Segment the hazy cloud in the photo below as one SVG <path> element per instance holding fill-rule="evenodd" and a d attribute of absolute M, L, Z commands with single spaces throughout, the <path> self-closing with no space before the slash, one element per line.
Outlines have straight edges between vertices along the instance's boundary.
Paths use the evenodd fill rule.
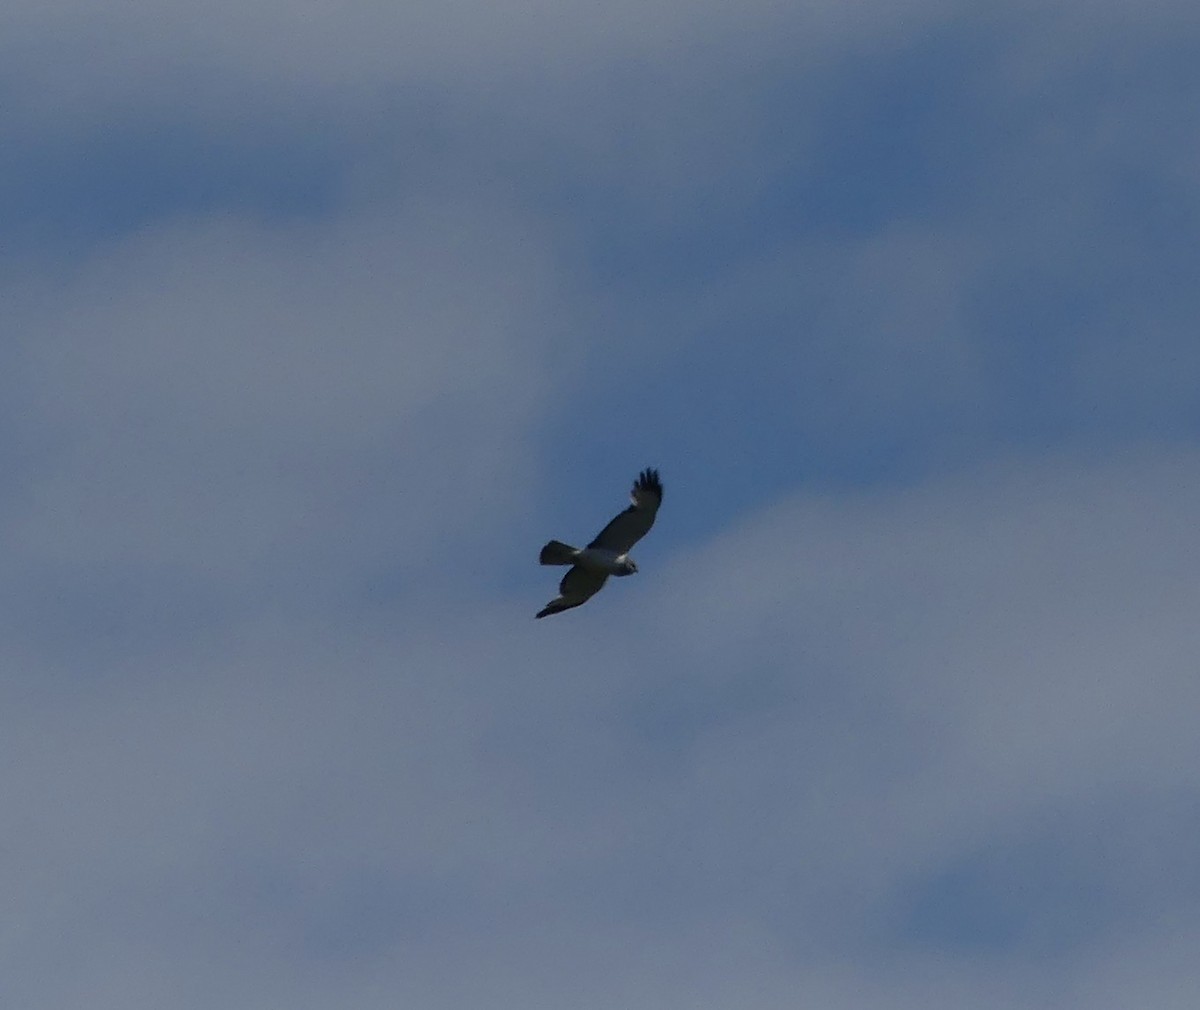
<path fill-rule="evenodd" d="M 4 78 L 0 373 L 0 601 L 0 790 L 6 815 L 0 973 L 14 1007 L 288 1006 L 1021 1007 L 1193 1006 L 1197 927 L 1195 680 L 1199 488 L 1194 410 L 1197 36 L 1182 4 L 1003 9 L 965 18 L 939 4 L 416 7 L 10 5 L 0 17 Z M 531 562 L 545 537 L 587 538 L 621 503 L 627 480 L 643 465 L 660 466 L 668 489 L 659 525 L 637 551 L 642 571 L 568 616 L 533 622 L 556 576 Z"/>

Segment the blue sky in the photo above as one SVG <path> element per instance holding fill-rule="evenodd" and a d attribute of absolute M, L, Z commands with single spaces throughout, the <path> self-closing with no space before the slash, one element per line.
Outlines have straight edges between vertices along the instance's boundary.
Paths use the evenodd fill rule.
<path fill-rule="evenodd" d="M 1200 31 L 1188 4 L 860 4 L 450 4 L 130 3 L 105 11 L 64 1 L 9 5 L 0 16 L 0 448 L 3 887 L 0 990 L 12 1007 L 645 1007 L 649 1008 L 1192 1007 L 1200 996 L 1200 790 L 1196 787 L 1200 574 L 1200 288 Z M 645 465 L 660 467 L 667 493 L 658 524 L 636 552 L 641 570 L 576 611 L 534 622 L 558 575 L 534 563 L 544 539 L 586 540 L 623 503 L 630 480 Z"/>

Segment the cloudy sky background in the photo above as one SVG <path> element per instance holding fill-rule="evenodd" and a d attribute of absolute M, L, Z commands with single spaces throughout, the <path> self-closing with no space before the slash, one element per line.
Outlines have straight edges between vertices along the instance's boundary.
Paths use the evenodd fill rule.
<path fill-rule="evenodd" d="M 854 3 L 250 4 L 16 2 L 0 10 L 0 520 L 1 993 L 12 1008 L 659 1008 L 1194 1007 L 1200 999 L 1199 853 L 1200 361 L 1200 33 L 1191 4 Z M 573 613 L 534 623 L 558 576 L 532 563 L 547 536 L 585 540 L 618 508 L 644 465 L 661 467 L 667 491 L 659 525 L 636 552 L 643 570 Z"/>

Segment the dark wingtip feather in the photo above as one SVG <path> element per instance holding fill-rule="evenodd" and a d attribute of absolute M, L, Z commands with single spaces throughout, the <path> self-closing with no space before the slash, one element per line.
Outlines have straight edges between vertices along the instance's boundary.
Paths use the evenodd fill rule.
<path fill-rule="evenodd" d="M 651 492 L 655 494 L 661 499 L 663 494 L 663 487 L 657 469 L 653 468 L 646 468 L 639 475 L 634 487 L 639 490 Z"/>

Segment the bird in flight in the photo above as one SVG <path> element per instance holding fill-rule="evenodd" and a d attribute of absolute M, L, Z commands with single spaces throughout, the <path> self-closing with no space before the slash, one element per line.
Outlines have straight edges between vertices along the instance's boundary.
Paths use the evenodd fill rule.
<path fill-rule="evenodd" d="M 637 564 L 627 555 L 629 551 L 652 527 L 663 496 L 663 488 L 656 469 L 644 469 L 637 478 L 631 492 L 631 505 L 615 516 L 585 548 L 579 549 L 553 539 L 542 548 L 539 560 L 542 565 L 572 565 L 560 583 L 559 595 L 535 615 L 540 618 L 580 606 L 601 589 L 610 575 L 625 576 L 638 572 Z"/>

